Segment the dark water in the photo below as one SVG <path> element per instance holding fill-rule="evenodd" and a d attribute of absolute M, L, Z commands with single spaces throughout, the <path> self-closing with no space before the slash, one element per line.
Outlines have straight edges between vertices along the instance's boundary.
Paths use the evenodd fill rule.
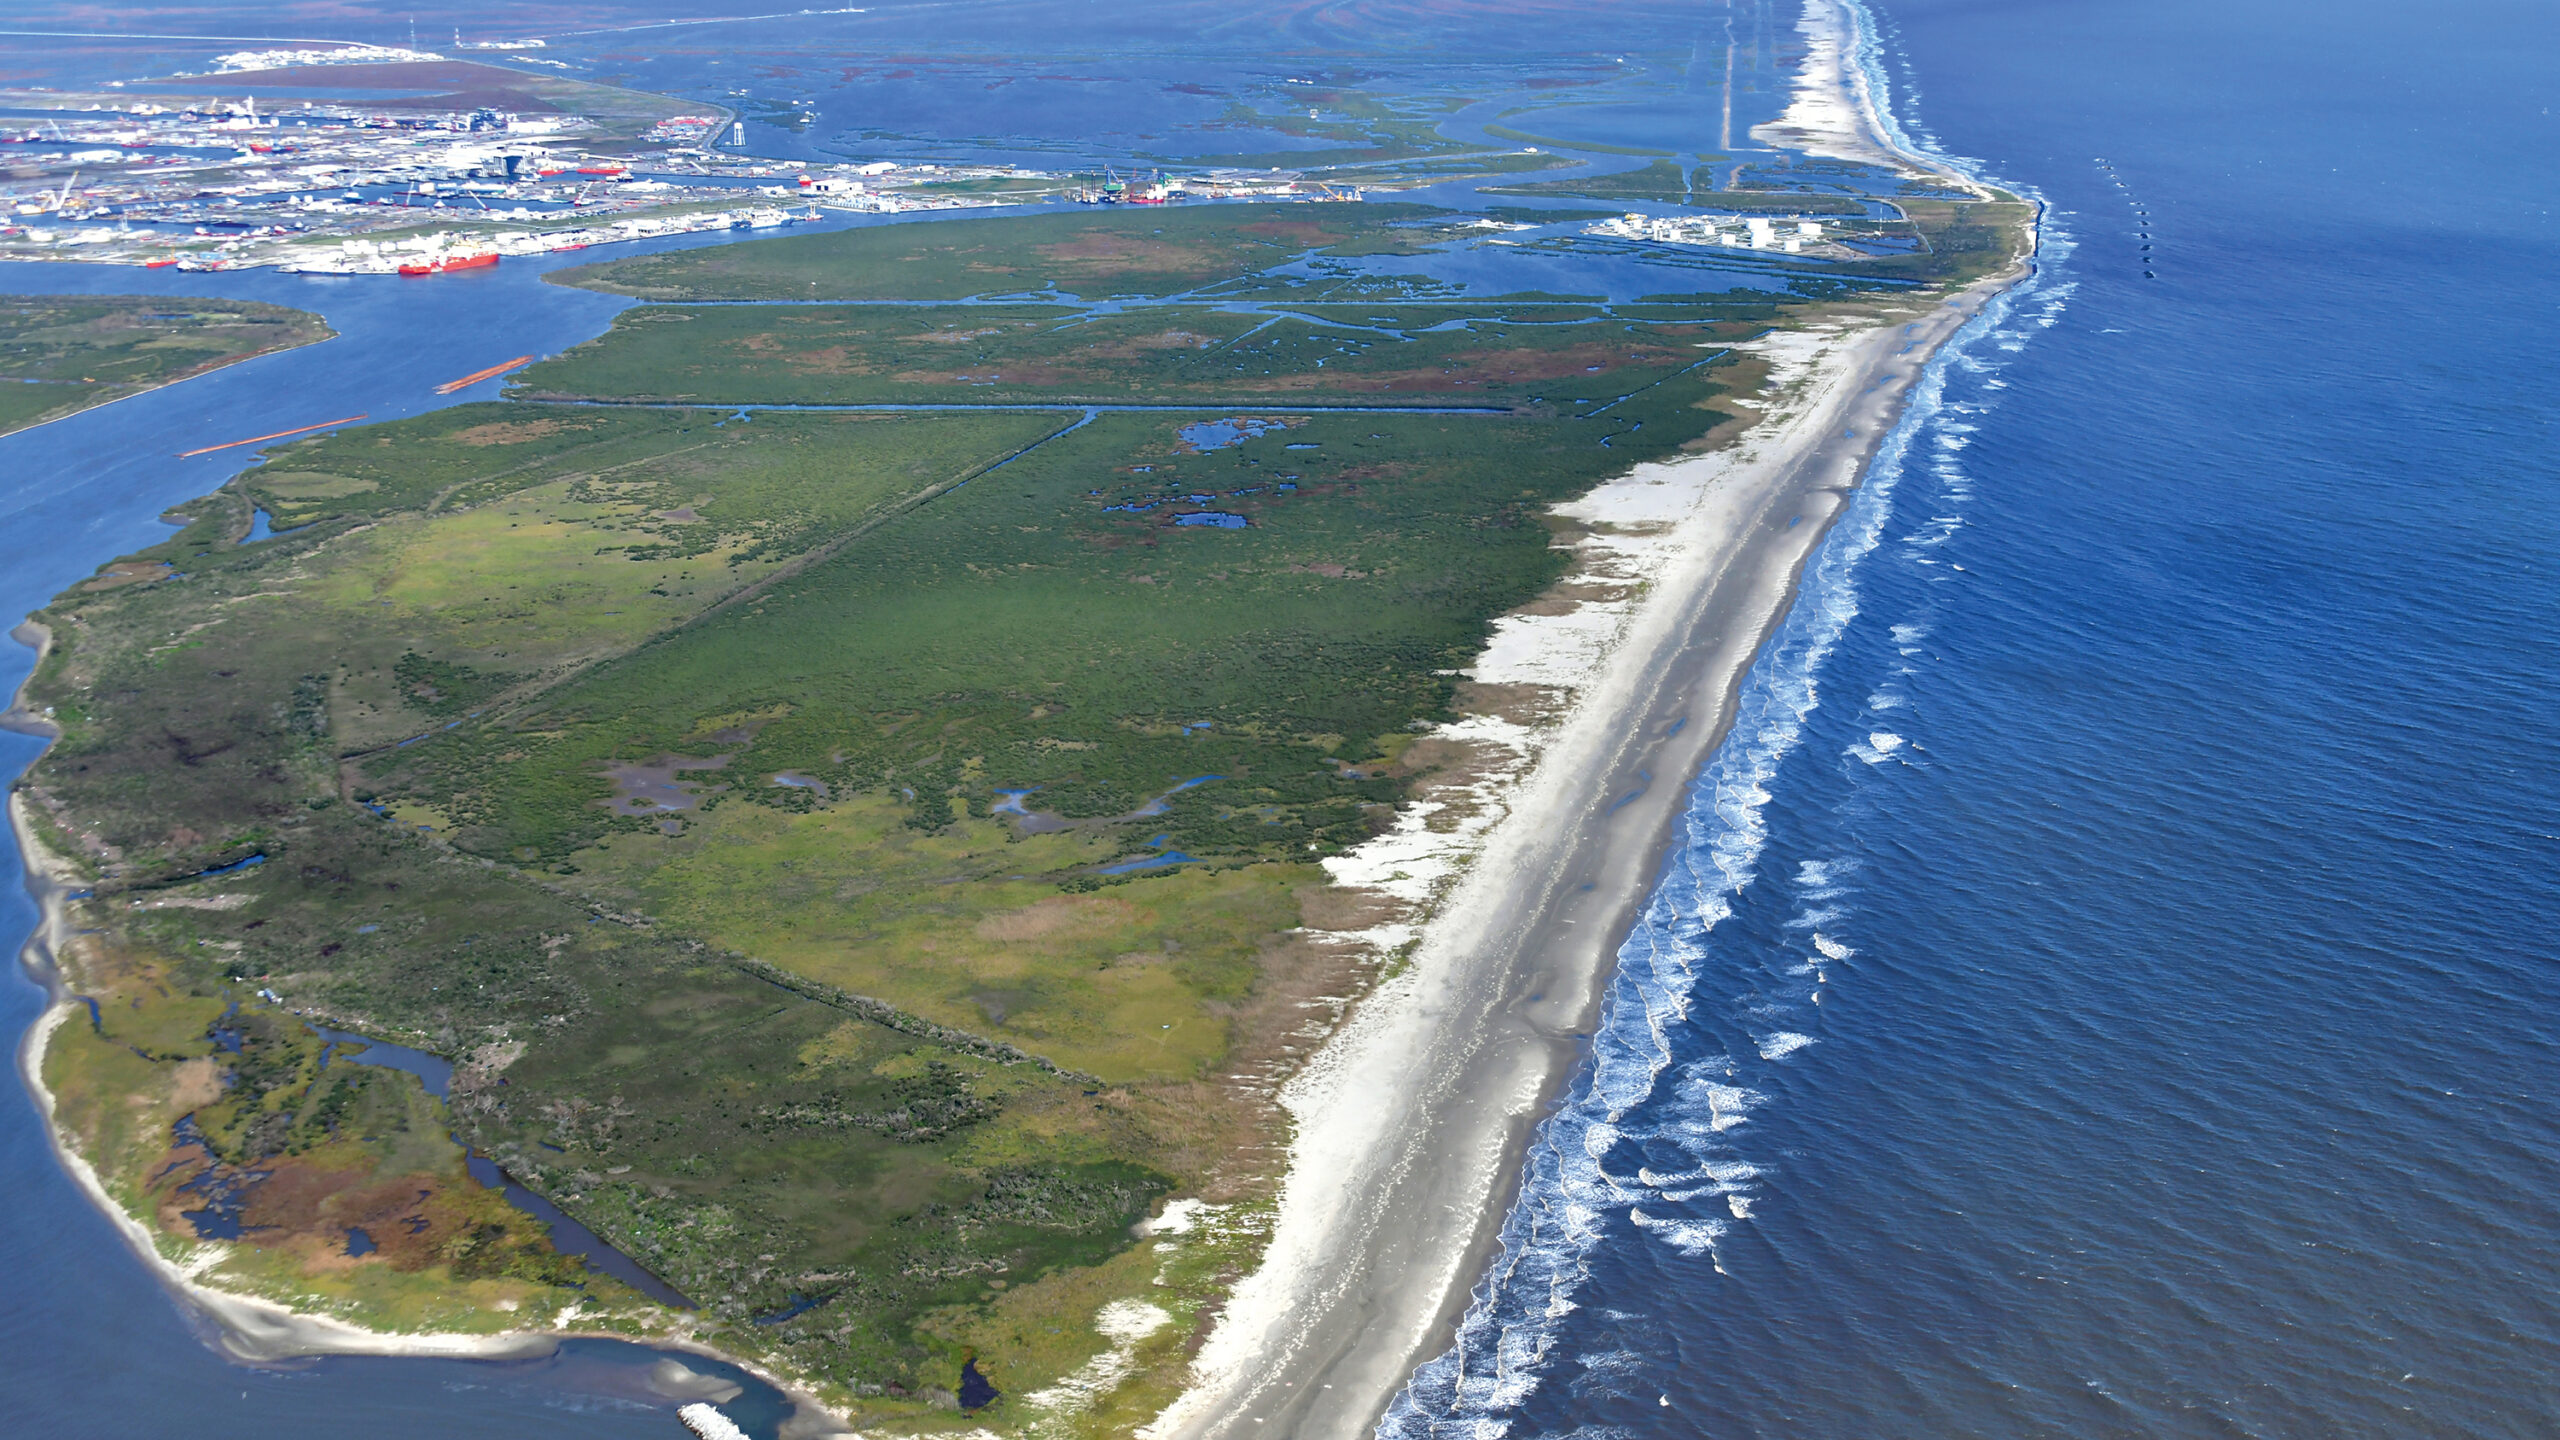
<path fill-rule="evenodd" d="M 1591 1068 L 1553 1123 L 1461 1352 L 1430 1367 L 1388 1428 L 1396 1436 L 2549 1436 L 2560 1421 L 2560 1087 L 2555 862 L 2559 862 L 2560 500 L 2552 457 L 2554 123 L 2547 112 L 2560 13 L 2532 4 L 2407 6 L 2178 1 L 2140 6 L 1897 0 L 1898 100 L 1951 150 L 2044 191 L 2070 244 L 2002 317 L 1953 358 L 1818 565 L 1634 939 Z"/>

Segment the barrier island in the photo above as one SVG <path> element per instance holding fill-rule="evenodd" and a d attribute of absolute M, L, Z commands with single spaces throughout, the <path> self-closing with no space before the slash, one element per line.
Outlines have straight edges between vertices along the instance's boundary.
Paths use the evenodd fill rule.
<path fill-rule="evenodd" d="M 1486 760 L 1452 731 L 1470 716 L 1534 716 L 1536 689 L 1471 676 L 1499 620 L 1639 595 L 1641 575 L 1599 590 L 1575 578 L 1578 548 L 1611 526 L 1561 508 L 1614 477 L 1725 453 L 1784 399 L 1789 335 L 1900 323 L 2013 261 L 2029 207 L 1990 193 L 1874 225 L 1944 242 L 1860 263 L 1772 263 L 1759 284 L 1625 302 L 1564 295 L 1477 296 L 1395 269 L 1394 258 L 1504 228 L 1483 216 L 1391 203 L 1123 209 L 865 228 L 618 261 L 570 278 L 642 298 L 605 336 L 525 371 L 510 398 L 275 446 L 161 546 L 122 558 L 39 614 L 49 645 L 20 705 L 59 736 L 15 796 L 18 822 L 63 883 L 56 934 L 68 992 L 40 1061 L 64 1141 L 190 1283 L 391 1336 L 584 1330 L 685 1340 L 757 1362 L 871 1434 L 959 1426 L 1125 1434 L 1183 1391 L 1192 1356 L 1268 1239 L 1293 1136 L 1278 1090 L 1371 988 L 1409 962 L 1416 909 L 1339 868 L 1453 794 Z M 560 1250 L 487 1179 L 493 1164 L 663 1282 L 634 1288 Z M 445 1058 L 442 1094 L 368 1049 L 370 1039 Z"/>

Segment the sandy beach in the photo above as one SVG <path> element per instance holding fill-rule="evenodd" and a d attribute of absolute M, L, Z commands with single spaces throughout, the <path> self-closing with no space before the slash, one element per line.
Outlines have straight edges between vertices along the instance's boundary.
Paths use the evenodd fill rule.
<path fill-rule="evenodd" d="M 2023 265 L 1945 297 L 1874 304 L 1760 343 L 1772 373 L 1759 420 L 1729 450 L 1640 468 L 1557 512 L 1580 530 L 1575 571 L 1547 603 L 1507 618 L 1469 676 L 1480 688 L 1479 713 L 1436 736 L 1474 756 L 1458 781 L 1408 807 L 1397 830 L 1329 866 L 1338 882 L 1371 892 L 1388 919 L 1343 941 L 1406 957 L 1280 1093 L 1298 1126 L 1278 1215 L 1261 1268 L 1241 1282 L 1197 1359 L 1194 1387 L 1142 1433 L 1153 1439 L 1366 1436 L 1419 1363 L 1444 1350 L 1495 1245 L 1532 1130 L 1576 1060 L 1625 934 L 1657 879 L 1693 778 L 1730 727 L 1740 681 L 1792 598 L 1797 581 L 1937 350 L 2026 271 Z M 1777 137 L 1791 146 L 1953 176 L 1925 158 L 1890 151 L 1854 64 L 1855 16 L 1817 3 L 1805 22 L 1816 53 Z"/>

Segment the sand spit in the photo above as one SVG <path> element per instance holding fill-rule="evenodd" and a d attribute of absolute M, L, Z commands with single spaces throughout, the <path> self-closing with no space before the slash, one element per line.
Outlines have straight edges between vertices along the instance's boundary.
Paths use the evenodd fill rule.
<path fill-rule="evenodd" d="M 67 897 L 86 883 L 70 861 L 47 846 L 28 819 L 26 793 L 12 790 L 7 812 L 24 868 L 24 883 L 39 909 L 39 919 L 19 958 L 27 974 L 47 987 L 52 1002 L 30 1029 L 17 1054 L 23 1083 L 38 1106 L 56 1156 L 93 1205 L 111 1221 L 136 1254 L 203 1324 L 209 1339 L 232 1358 L 254 1363 L 291 1357 L 336 1354 L 417 1355 L 498 1359 L 547 1354 L 557 1343 L 553 1335 L 528 1332 L 483 1336 L 444 1334 L 394 1335 L 367 1330 L 330 1317 L 306 1314 L 272 1302 L 217 1290 L 200 1283 L 201 1274 L 221 1259 L 227 1248 L 216 1242 L 163 1250 L 149 1229 L 113 1197 L 92 1165 L 67 1143 L 55 1122 L 56 1100 L 42 1078 L 43 1057 L 54 1030 L 83 1008 L 67 994 L 59 963 L 68 934 Z M 24 732 L 53 737 L 53 726 L 25 708 L 22 694 L 0 722 Z M 47 629 L 29 621 L 12 632 L 12 637 L 37 649 L 39 666 L 52 643 Z"/>
<path fill-rule="evenodd" d="M 1808 49 L 1788 109 L 1775 120 L 1753 127 L 1751 137 L 1763 143 L 1817 157 L 1878 166 L 1912 176 L 1923 176 L 1944 186 L 1985 199 L 1996 198 L 1988 186 L 1953 165 L 1900 148 L 1887 131 L 1872 78 L 1859 58 L 1872 46 L 1871 19 L 1862 8 L 1841 0 L 1808 0 L 1796 26 Z"/>
<path fill-rule="evenodd" d="M 228 1252 L 223 1242 L 190 1243 L 159 1238 L 114 1197 L 92 1165 L 67 1143 L 55 1121 L 56 1099 L 42 1080 L 43 1057 L 55 1028 L 86 1011 L 65 990 L 58 957 L 67 934 L 66 897 L 84 883 L 68 861 L 45 846 L 24 813 L 25 795 L 11 793 L 8 816 L 24 862 L 26 886 L 39 905 L 40 919 L 19 957 L 28 975 L 47 985 L 53 1000 L 26 1035 L 18 1054 L 22 1082 L 40 1110 L 49 1141 L 63 1168 L 197 1325 L 206 1341 L 231 1359 L 251 1365 L 336 1354 L 498 1360 L 550 1355 L 564 1338 L 605 1338 L 718 1359 L 755 1374 L 795 1402 L 784 1433 L 795 1438 L 848 1434 L 839 1415 L 787 1379 L 737 1357 L 674 1335 L 635 1338 L 618 1333 L 561 1327 L 486 1334 L 381 1332 L 206 1285 L 202 1279 Z"/>
<path fill-rule="evenodd" d="M 1958 179 L 1952 171 L 1896 149 L 1882 133 L 1868 77 L 1856 58 L 1867 41 L 1864 16 L 1837 0 L 1808 0 L 1797 26 L 1808 47 L 1790 106 L 1778 119 L 1753 127 L 1751 137 L 1762 143 L 1810 155 L 1884 167 L 1891 170 Z"/>
<path fill-rule="evenodd" d="M 175 1258 L 164 1252 L 150 1231 L 110 1194 L 94 1167 L 66 1143 L 54 1122 L 55 1098 L 42 1081 L 42 1060 L 53 1030 L 82 1009 L 61 990 L 57 960 L 66 930 L 64 896 L 80 882 L 68 863 L 45 847 L 26 819 L 23 794 L 10 795 L 10 820 L 25 863 L 28 887 L 40 903 L 41 917 L 20 958 L 30 975 L 50 980 L 55 1001 L 31 1028 L 19 1052 L 21 1079 L 44 1117 L 47 1133 L 65 1170 L 160 1279 L 208 1323 L 219 1349 L 239 1360 L 261 1363 L 294 1356 L 356 1354 L 513 1358 L 546 1353 L 557 1343 L 553 1336 L 528 1332 L 483 1336 L 443 1334 L 395 1335 L 366 1330 L 329 1317 L 305 1314 L 271 1302 L 216 1290 L 199 1283 L 199 1277 L 227 1251 L 218 1241 L 188 1246 Z"/>

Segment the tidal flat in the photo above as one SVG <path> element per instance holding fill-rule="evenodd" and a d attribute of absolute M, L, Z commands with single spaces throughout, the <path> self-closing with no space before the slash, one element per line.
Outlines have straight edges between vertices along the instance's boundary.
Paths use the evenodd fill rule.
<path fill-rule="evenodd" d="M 526 376 L 515 398 L 278 446 L 164 544 L 122 560 L 42 612 L 53 642 L 23 700 L 61 731 L 21 798 L 25 825 L 85 877 L 65 962 L 97 1022 L 58 1026 L 44 1061 L 63 1127 L 123 1205 L 221 1284 L 385 1330 L 585 1327 L 681 1337 L 764 1363 L 868 1423 L 940 1424 L 965 1368 L 1016 1401 L 979 1418 L 1018 1427 L 1046 1394 L 1098 1432 L 1162 1408 L 1226 1287 L 1255 1262 L 1288 1134 L 1271 1088 L 1397 955 L 1322 942 L 1374 920 L 1319 865 L 1392 827 L 1415 787 L 1459 760 L 1425 730 L 1509 702 L 1464 677 L 1498 619 L 1550 595 L 1577 532 L 1555 509 L 1633 465 L 1711 450 L 1749 422 L 1767 366 L 1748 346 L 1839 301 L 1760 288 L 1610 304 L 1527 295 L 1446 303 L 1274 277 L 1315 251 L 1393 256 L 1456 233 L 1474 217 L 1404 206 L 1083 213 L 865 230 L 621 262 L 586 281 L 663 300 Z M 673 1313 L 576 1266 L 460 1172 L 477 1150 L 698 1304 Z M 398 1073 L 332 1066 L 306 1019 L 416 1045 L 458 1062 L 445 1100 Z M 1972 279 L 1973 250 L 1878 263 L 1876 286 Z M 1835 266 L 1823 296 L 1857 293 L 1857 270 Z M 1956 222 L 2023 206 L 1946 207 Z"/>

